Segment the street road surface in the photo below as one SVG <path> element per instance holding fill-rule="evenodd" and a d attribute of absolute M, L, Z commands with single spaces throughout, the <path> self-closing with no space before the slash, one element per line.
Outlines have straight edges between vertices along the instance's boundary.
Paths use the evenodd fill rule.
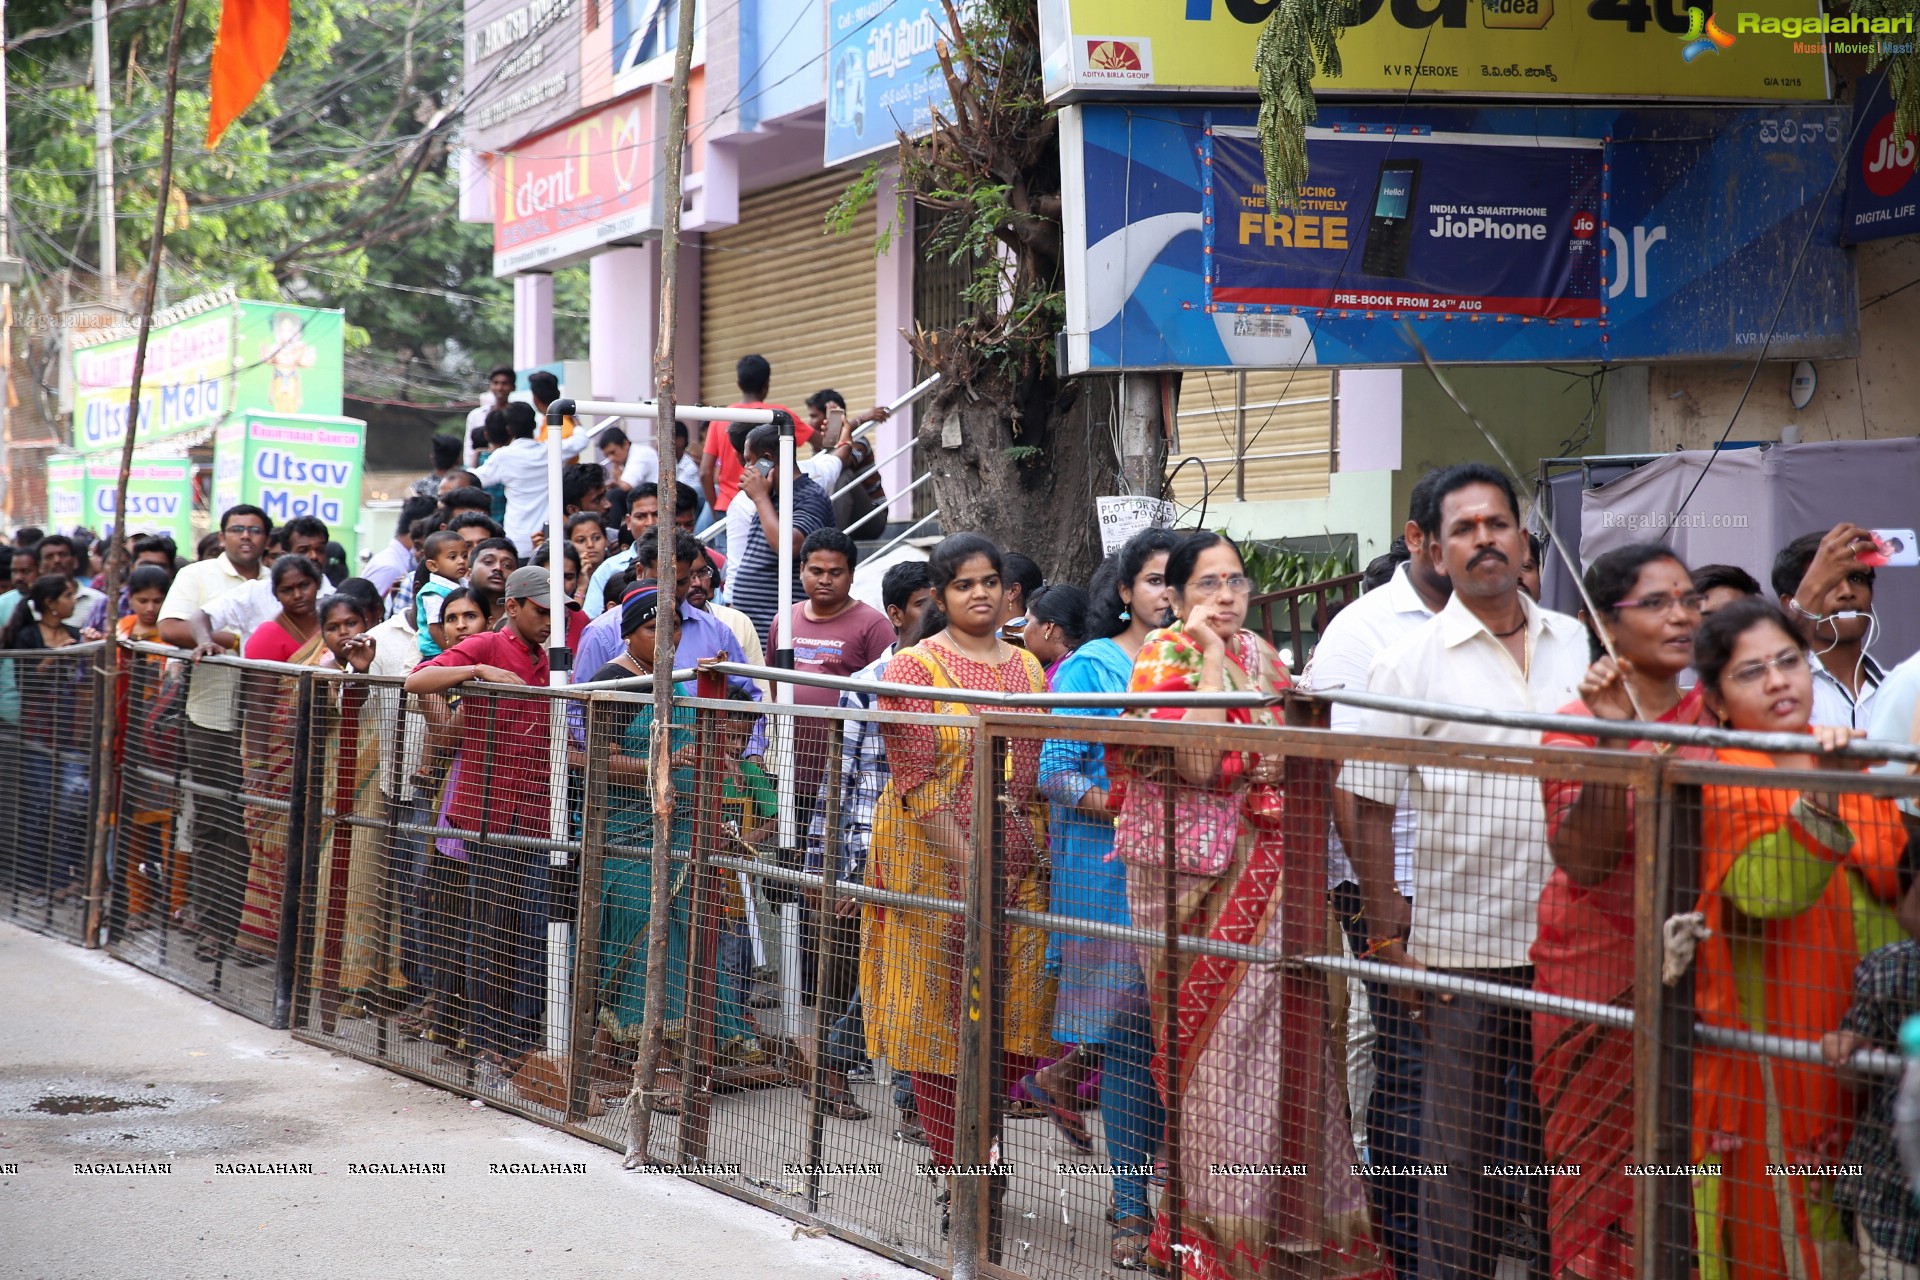
<path fill-rule="evenodd" d="M 326 1051 L 249 1022 L 104 955 L 0 924 L 0 1240 L 0 1275 L 30 1277 L 364 1277 L 623 1276 L 729 1280 L 900 1280 L 919 1275 L 835 1239 L 795 1238 L 795 1224 L 674 1177 L 622 1171 L 617 1153 Z M 492 1165 L 560 1166 L 564 1172 L 488 1172 Z"/>

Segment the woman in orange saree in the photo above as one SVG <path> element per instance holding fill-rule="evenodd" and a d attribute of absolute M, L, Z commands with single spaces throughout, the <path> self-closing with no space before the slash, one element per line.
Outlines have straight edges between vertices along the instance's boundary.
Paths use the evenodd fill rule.
<path fill-rule="evenodd" d="M 1893 914 L 1905 834 L 1893 802 L 1821 789 L 1769 787 L 1760 779 L 1752 786 L 1710 786 L 1704 790 L 1700 909 L 1712 934 L 1699 947 L 1695 963 L 1697 1016 L 1710 1026 L 1815 1042 L 1839 1024 L 1851 1001 L 1853 969 L 1863 954 L 1902 936 Z M 1842 1156 L 1851 1130 L 1853 1102 L 1838 1074 L 1822 1066 L 1702 1044 L 1694 1054 L 1693 1160 L 1700 1280 L 1835 1280 L 1857 1274 L 1858 1262 L 1833 1200 L 1833 1179 L 1824 1171 Z M 1807 733 L 1813 685 L 1805 644 L 1784 615 L 1766 601 L 1746 600 L 1716 611 L 1701 628 L 1694 661 L 1708 705 L 1735 729 Z M 1857 731 L 1823 726 L 1811 729 L 1807 755 L 1781 756 L 1724 748 L 1719 761 L 1760 771 L 1776 768 L 1855 770 L 1864 762 L 1826 754 Z"/>
<path fill-rule="evenodd" d="M 1633 1157 L 1633 1036 L 1629 1030 L 1544 1013 L 1534 1014 L 1535 1088 L 1541 1110 L 1543 1151 L 1549 1167 L 1548 1222 L 1553 1280 L 1630 1280 L 1634 1273 L 1633 1193 L 1624 1168 Z M 1557 866 L 1540 896 L 1538 935 L 1531 951 L 1535 991 L 1631 1009 L 1634 978 L 1634 815 L 1632 794 L 1621 786 L 1568 779 L 1543 780 L 1551 852 Z M 1715 724 L 1699 688 L 1682 692 L 1677 678 L 1690 664 L 1701 604 L 1684 564 L 1662 543 L 1623 546 L 1596 558 L 1585 574 L 1586 595 L 1599 616 L 1587 618 L 1595 662 L 1580 686 L 1581 699 L 1561 709 L 1562 715 L 1686 725 Z M 1548 731 L 1544 745 L 1668 753 L 1666 744 Z M 1683 758 L 1710 759 L 1711 750 L 1689 746 L 1673 753 Z M 1619 660 L 1605 652 L 1603 634 Z"/>

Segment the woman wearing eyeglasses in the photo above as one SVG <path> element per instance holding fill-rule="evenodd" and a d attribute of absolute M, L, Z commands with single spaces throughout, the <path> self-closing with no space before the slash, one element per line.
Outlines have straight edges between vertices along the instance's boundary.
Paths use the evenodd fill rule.
<path fill-rule="evenodd" d="M 1549 1178 L 1548 1221 L 1555 1280 L 1633 1275 L 1632 1188 L 1623 1168 L 1629 1162 L 1634 1121 L 1632 1032 L 1537 1012 L 1534 1016 L 1535 1089 L 1541 1110 L 1544 1153 L 1549 1166 L 1578 1171 Z M 1543 782 L 1550 850 L 1557 866 L 1540 897 L 1537 937 L 1531 950 L 1536 991 L 1631 1008 L 1634 982 L 1633 887 L 1634 811 L 1626 788 L 1549 778 Z M 1598 614 L 1586 616 L 1594 662 L 1579 685 L 1580 697 L 1559 714 L 1615 721 L 1648 720 L 1665 724 L 1710 725 L 1718 722 L 1706 708 L 1702 687 L 1682 691 L 1678 679 L 1691 663 L 1702 603 L 1686 567 L 1663 543 L 1624 546 L 1596 558 L 1585 574 L 1586 593 Z M 1664 752 L 1661 743 L 1549 731 L 1544 745 Z M 1681 757 L 1711 759 L 1709 748 L 1682 748 Z"/>
<path fill-rule="evenodd" d="M 1167 953 L 1143 950 L 1155 1040 L 1154 1072 L 1163 1096 L 1179 1097 L 1183 1242 L 1193 1249 L 1182 1273 L 1250 1280 L 1281 1274 L 1288 1259 L 1318 1251 L 1332 1274 L 1367 1274 L 1369 1264 L 1384 1270 L 1366 1224 L 1364 1192 L 1352 1169 L 1357 1159 L 1329 1043 L 1324 1045 L 1325 1096 L 1316 1103 L 1283 1096 L 1287 1055 L 1300 1040 L 1286 1022 L 1282 970 L 1208 955 L 1179 955 L 1178 1017 L 1165 1005 Z M 1170 897 L 1181 934 L 1251 946 L 1278 937 L 1284 858 L 1281 830 L 1282 757 L 1276 753 L 1198 748 L 1117 752 L 1124 789 L 1114 847 L 1126 867 L 1132 925 L 1158 934 L 1167 928 Z M 1281 692 L 1290 682 L 1271 645 L 1244 628 L 1253 588 L 1238 547 L 1222 535 L 1204 532 L 1186 535 L 1167 557 L 1164 580 L 1173 593 L 1174 622 L 1148 635 L 1133 664 L 1132 693 Z M 1190 724 L 1277 727 L 1273 709 L 1174 708 L 1127 713 Z M 1297 1106 L 1326 1119 L 1320 1142 L 1309 1152 L 1288 1149 L 1282 1118 Z M 1299 1178 L 1250 1175 L 1250 1169 L 1300 1162 L 1319 1164 L 1323 1202 L 1306 1206 Z M 1169 1265 L 1168 1201 L 1164 1200 L 1147 1254 L 1161 1265 Z M 1172 790 L 1174 883 L 1169 893 L 1163 814 Z M 1324 1224 L 1319 1239 L 1308 1236 L 1309 1223 Z"/>
<path fill-rule="evenodd" d="M 1695 961 L 1697 1017 L 1709 1025 L 1806 1041 L 1840 1026 L 1851 1001 L 1853 968 L 1865 954 L 1902 936 L 1893 912 L 1904 832 L 1893 802 L 1820 787 L 1770 787 L 1758 779 L 1754 785 L 1703 788 L 1701 903 L 1709 933 Z M 1841 1159 L 1852 1127 L 1853 1103 L 1839 1076 L 1825 1067 L 1704 1045 L 1694 1049 L 1693 1162 L 1718 1167 L 1718 1175 L 1694 1178 L 1702 1277 L 1734 1279 L 1787 1276 L 1831 1280 L 1857 1266 L 1833 1198 L 1833 1181 L 1816 1170 Z M 1733 729 L 1807 735 L 1808 752 L 1774 756 L 1735 748 L 1716 751 L 1719 762 L 1755 769 L 1858 771 L 1865 761 L 1825 754 L 1859 735 L 1854 729 L 1809 725 L 1814 695 L 1806 642 L 1776 606 L 1749 598 L 1717 610 L 1700 628 L 1693 659 L 1707 706 Z"/>

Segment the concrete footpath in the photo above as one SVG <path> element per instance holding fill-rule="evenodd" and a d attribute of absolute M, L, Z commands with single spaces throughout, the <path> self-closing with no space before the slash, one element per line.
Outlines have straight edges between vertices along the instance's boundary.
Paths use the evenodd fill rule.
<path fill-rule="evenodd" d="M 0 924 L 0 1277 L 391 1277 L 624 1276 L 727 1280 L 899 1280 L 920 1275 L 836 1240 L 796 1238 L 794 1223 L 670 1176 L 623 1171 L 617 1153 L 326 1051 L 249 1022 L 110 958 Z M 566 1166 L 565 1172 L 489 1172 L 501 1164 Z M 221 1172 L 220 1165 L 295 1166 L 298 1172 Z M 352 1165 L 433 1167 L 431 1172 L 354 1172 Z"/>

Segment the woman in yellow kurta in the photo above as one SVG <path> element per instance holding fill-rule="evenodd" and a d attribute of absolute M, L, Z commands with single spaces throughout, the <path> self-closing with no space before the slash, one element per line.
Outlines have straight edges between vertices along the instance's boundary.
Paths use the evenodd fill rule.
<path fill-rule="evenodd" d="M 937 1165 L 952 1165 L 957 1031 L 967 1017 L 960 978 L 965 921 L 959 916 L 868 905 L 864 910 L 861 986 L 871 1054 L 913 1076 L 917 1106 Z M 967 728 L 888 723 L 883 726 L 892 778 L 877 807 L 868 875 L 875 887 L 951 899 L 965 898 L 973 857 L 986 855 L 991 847 L 972 833 L 972 731 Z M 1000 554 L 991 542 L 977 535 L 956 534 L 936 547 L 929 562 L 937 607 L 945 616 L 930 623 L 927 639 L 893 657 L 884 679 L 929 688 L 1045 692 L 1045 673 L 1033 655 L 998 638 L 1003 601 Z M 1054 983 L 1044 975 L 1045 932 L 1034 928 L 1010 929 L 1005 986 L 1002 1089 L 1056 1051 L 1050 1036 Z M 1013 743 L 1001 853 L 1009 906 L 1044 912 L 1048 898 L 1047 870 L 1031 820 L 1041 743 L 1037 740 Z M 882 711 L 964 714 L 968 708 L 939 699 L 936 691 L 928 698 L 879 698 Z"/>
<path fill-rule="evenodd" d="M 1771 768 L 1857 770 L 1863 762 L 1815 752 L 1847 741 L 1852 729 L 1808 726 L 1814 687 L 1804 642 L 1774 606 L 1754 599 L 1729 605 L 1710 616 L 1697 637 L 1694 663 L 1708 705 L 1734 729 L 1808 734 L 1808 754 L 1774 757 L 1751 751 L 1722 749 L 1719 760 L 1756 770 L 1754 785 L 1704 788 L 1700 909 L 1711 932 L 1698 951 L 1696 1003 L 1700 1020 L 1712 1026 L 1813 1041 L 1839 1025 L 1851 1001 L 1853 968 L 1864 954 L 1901 936 L 1892 912 L 1905 833 L 1892 801 L 1826 789 L 1768 786 L 1763 772 Z M 1853 1102 L 1836 1074 L 1824 1066 L 1758 1056 L 1750 1051 L 1700 1046 L 1694 1056 L 1693 1143 L 1695 1165 L 1718 1169 L 1695 1178 L 1702 1280 L 1832 1280 L 1859 1272 L 1833 1197 L 1833 1180 L 1823 1169 L 1842 1158 L 1852 1126 Z"/>

